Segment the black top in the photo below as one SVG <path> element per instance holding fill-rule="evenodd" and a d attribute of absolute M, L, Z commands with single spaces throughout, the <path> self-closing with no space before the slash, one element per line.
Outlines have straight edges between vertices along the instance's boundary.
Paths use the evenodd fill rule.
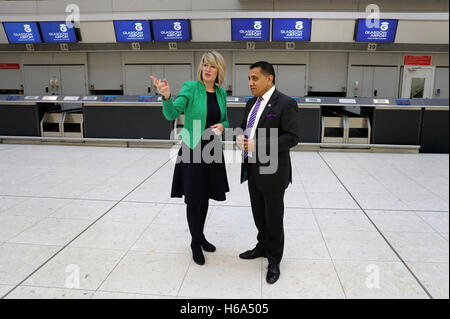
<path fill-rule="evenodd" d="M 217 99 L 216 93 L 214 91 L 213 93 L 207 92 L 207 117 L 205 129 L 211 128 L 209 127 L 220 122 L 221 117 L 221 113 L 219 105 Z"/>

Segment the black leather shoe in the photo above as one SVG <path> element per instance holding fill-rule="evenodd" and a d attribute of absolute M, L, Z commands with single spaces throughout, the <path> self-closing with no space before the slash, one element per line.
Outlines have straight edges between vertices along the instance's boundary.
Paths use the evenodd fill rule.
<path fill-rule="evenodd" d="M 194 262 L 198 264 L 199 265 L 204 265 L 205 263 L 205 259 L 200 245 L 197 245 L 191 244 L 191 246 L 193 257 Z"/>
<path fill-rule="evenodd" d="M 269 264 L 266 279 L 267 283 L 272 284 L 273 284 L 278 280 L 280 276 L 280 272 L 279 265 L 275 265 Z"/>
<path fill-rule="evenodd" d="M 261 257 L 266 257 L 265 253 L 263 250 L 256 248 L 252 249 L 240 254 L 239 257 L 242 259 L 253 259 Z"/>
<path fill-rule="evenodd" d="M 214 252 L 216 251 L 216 247 L 212 244 L 210 243 L 205 239 L 203 239 L 201 245 L 204 251 L 209 252 Z"/>

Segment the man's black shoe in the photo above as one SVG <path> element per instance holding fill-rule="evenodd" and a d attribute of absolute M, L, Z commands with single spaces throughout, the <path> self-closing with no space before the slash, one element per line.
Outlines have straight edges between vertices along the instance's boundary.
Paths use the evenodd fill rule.
<path fill-rule="evenodd" d="M 267 283 L 272 284 L 273 284 L 278 280 L 280 276 L 280 272 L 279 265 L 275 265 L 269 264 L 266 279 Z"/>
<path fill-rule="evenodd" d="M 252 249 L 240 254 L 239 257 L 242 259 L 253 259 L 261 257 L 266 257 L 265 253 L 263 250 L 256 248 Z"/>

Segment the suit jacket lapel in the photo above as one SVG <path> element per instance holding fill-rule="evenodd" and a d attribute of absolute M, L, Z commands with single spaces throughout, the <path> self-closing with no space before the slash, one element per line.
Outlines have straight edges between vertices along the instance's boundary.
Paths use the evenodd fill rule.
<path fill-rule="evenodd" d="M 278 97 L 278 92 L 275 88 L 275 90 L 272 95 L 265 107 L 264 111 L 262 113 L 257 126 L 257 129 L 262 126 L 266 119 L 266 117 L 269 111 L 274 108 L 275 105 Z"/>

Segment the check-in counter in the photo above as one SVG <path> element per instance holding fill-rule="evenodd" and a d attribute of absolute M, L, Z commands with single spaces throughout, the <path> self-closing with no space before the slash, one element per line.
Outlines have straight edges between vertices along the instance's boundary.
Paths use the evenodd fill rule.
<path fill-rule="evenodd" d="M 421 132 L 421 138 L 420 143 L 421 147 L 420 151 L 426 153 L 449 153 L 449 99 L 427 99 L 422 101 L 423 103 L 423 110 Z"/>
<path fill-rule="evenodd" d="M 9 136 L 40 136 L 40 120 L 42 115 L 36 102 L 32 100 L 25 100 L 23 96 L 17 95 L 0 95 L 0 135 Z"/>
<path fill-rule="evenodd" d="M 235 129 L 241 126 L 242 121 L 245 114 L 245 108 L 247 101 L 252 97 L 227 97 L 227 112 L 229 124 L 229 127 Z"/>
<path fill-rule="evenodd" d="M 420 152 L 449 153 L 449 99 L 391 99 L 316 97 L 293 97 L 297 102 L 299 110 L 300 143 L 319 147 L 348 148 L 394 147 L 416 149 L 420 148 Z M 172 140 L 177 137 L 170 134 L 174 128 L 183 124 L 166 120 L 162 112 L 162 97 L 152 96 L 34 96 L 0 95 L 0 136 L 44 136 L 39 125 L 47 112 L 78 112 L 77 120 L 82 126 L 77 136 L 91 139 Z M 251 97 L 227 97 L 228 117 L 231 129 L 240 127 L 244 116 L 246 103 Z M 324 118 L 328 114 L 336 114 L 343 117 L 341 142 L 328 143 L 335 140 L 326 136 L 327 130 Z M 329 133 L 337 129 L 330 126 Z"/>
<path fill-rule="evenodd" d="M 90 138 L 110 138 L 133 139 L 161 139 L 169 140 L 174 127 L 173 123 L 165 119 L 162 110 L 162 102 L 161 97 L 153 96 L 98 96 L 96 100 L 90 101 L 85 101 L 83 105 L 85 137 Z"/>
<path fill-rule="evenodd" d="M 369 116 L 372 126 L 372 144 L 401 145 L 420 145 L 420 138 L 422 111 L 423 106 L 422 99 L 381 99 L 357 98 L 358 105 L 361 109 L 361 113 Z"/>
<path fill-rule="evenodd" d="M 306 98 L 302 97 L 297 99 L 299 110 L 300 134 L 300 143 L 320 143 L 321 135 L 321 123 L 322 111 L 321 104 L 322 100 L 319 98 Z"/>

